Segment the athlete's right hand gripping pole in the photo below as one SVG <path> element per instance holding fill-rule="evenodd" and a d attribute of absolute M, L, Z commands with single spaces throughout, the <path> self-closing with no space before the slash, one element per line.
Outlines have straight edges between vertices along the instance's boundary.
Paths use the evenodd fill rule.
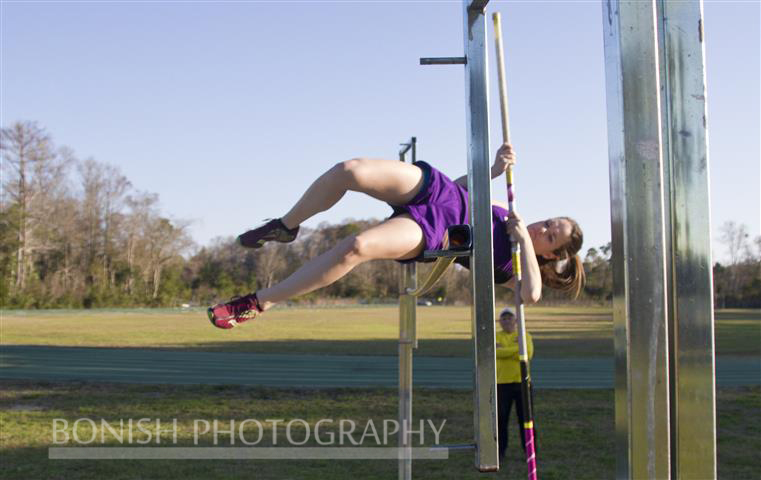
<path fill-rule="evenodd" d="M 516 313 L 518 322 L 519 358 L 520 362 L 522 399 L 526 453 L 529 480 L 537 480 L 533 419 L 531 400 L 531 384 L 523 305 L 521 297 L 521 277 L 520 246 L 516 238 L 512 238 L 512 263 L 515 282 L 515 293 Z M 504 60 L 502 42 L 500 13 L 493 14 L 499 83 L 502 129 L 504 143 L 509 143 L 509 125 L 506 80 L 504 70 Z M 515 203 L 513 169 L 509 164 L 506 175 L 508 202 L 510 215 L 515 211 Z"/>

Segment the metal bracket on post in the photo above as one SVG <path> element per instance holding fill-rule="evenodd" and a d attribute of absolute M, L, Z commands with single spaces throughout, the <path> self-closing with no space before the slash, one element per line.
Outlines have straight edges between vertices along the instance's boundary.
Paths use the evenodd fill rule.
<path fill-rule="evenodd" d="M 426 58 L 420 58 L 420 65 L 440 65 L 467 64 L 467 57 L 428 57 Z"/>
<path fill-rule="evenodd" d="M 484 10 L 489 0 L 472 0 L 469 5 L 467 1 L 468 0 L 464 0 L 468 11 L 471 11 L 483 13 Z"/>

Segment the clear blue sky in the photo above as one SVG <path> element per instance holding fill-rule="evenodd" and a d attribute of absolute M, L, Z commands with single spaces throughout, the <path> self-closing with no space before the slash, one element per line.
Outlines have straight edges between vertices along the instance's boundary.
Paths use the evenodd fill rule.
<path fill-rule="evenodd" d="M 419 156 L 455 178 L 466 171 L 462 66 L 419 66 L 418 57 L 463 55 L 461 2 L 175 2 L 9 2 L 2 0 L 1 124 L 5 127 L 18 120 L 35 120 L 48 129 L 58 144 L 71 146 L 80 158 L 90 157 L 118 166 L 138 189 L 159 193 L 164 214 L 194 221 L 191 232 L 198 244 L 207 244 L 213 237 L 235 235 L 267 217 L 281 216 L 315 177 L 338 161 L 357 156 L 397 158 L 398 143 L 414 135 L 419 138 Z M 503 12 L 513 142 L 518 153 L 517 188 L 519 210 L 529 222 L 557 215 L 575 216 L 585 230 L 585 249 L 610 241 L 609 199 L 601 4 L 593 2 L 492 2 L 488 9 Z M 760 2 L 706 2 L 705 7 L 709 137 L 714 240 L 723 221 L 745 222 L 753 236 L 759 235 L 760 135 Z M 391 209 L 376 201 L 350 193 L 336 208 L 306 223 L 387 216 Z M 492 146 L 500 142 L 495 71 L 492 67 Z M 502 179 L 494 183 L 495 198 L 505 198 Z M 717 260 L 725 254 L 715 241 Z"/>

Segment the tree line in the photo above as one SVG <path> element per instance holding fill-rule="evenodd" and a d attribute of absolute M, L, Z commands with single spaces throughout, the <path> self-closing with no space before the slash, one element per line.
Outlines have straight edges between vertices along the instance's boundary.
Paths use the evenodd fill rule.
<path fill-rule="evenodd" d="M 219 238 L 204 247 L 195 245 L 188 232 L 189 222 L 163 215 L 158 206 L 158 194 L 137 190 L 117 167 L 91 159 L 79 160 L 68 147 L 56 147 L 49 133 L 35 122 L 18 122 L 2 130 L 1 144 L 3 181 L 0 199 L 0 303 L 3 308 L 88 308 L 103 307 L 205 305 L 272 285 L 300 267 L 305 261 L 327 250 L 341 239 L 379 223 L 375 220 L 348 220 L 338 224 L 324 223 L 313 229 L 303 228 L 298 239 L 290 244 L 268 244 L 258 250 L 244 250 L 231 238 Z M 718 307 L 761 307 L 761 237 L 750 239 L 745 226 L 729 222 L 722 226 L 722 240 L 730 255 L 727 264 L 714 264 L 715 299 Z M 304 303 L 350 302 L 391 303 L 398 298 L 400 269 L 394 261 L 378 261 L 362 264 L 337 283 L 295 300 Z M 606 304 L 612 299 L 611 249 L 609 244 L 587 250 L 584 260 L 588 280 L 579 302 Z M 432 301 L 450 304 L 467 304 L 470 300 L 470 283 L 468 271 L 455 265 L 428 296 Z M 545 291 L 543 302 L 564 302 L 568 299 L 552 291 Z M 512 302 L 510 291 L 498 289 L 499 301 Z M 432 265 L 419 264 L 419 277 L 424 278 Z"/>
<path fill-rule="evenodd" d="M 1 131 L 3 187 L 0 214 L 0 267 L 3 277 L 0 293 L 3 305 L 16 308 L 87 307 L 118 305 L 168 305 L 185 295 L 175 278 L 181 271 L 182 255 L 192 244 L 185 223 L 162 216 L 158 208 L 158 195 L 134 189 L 130 181 L 114 166 L 91 159 L 78 160 L 70 148 L 56 146 L 48 133 L 34 122 L 19 122 Z"/>

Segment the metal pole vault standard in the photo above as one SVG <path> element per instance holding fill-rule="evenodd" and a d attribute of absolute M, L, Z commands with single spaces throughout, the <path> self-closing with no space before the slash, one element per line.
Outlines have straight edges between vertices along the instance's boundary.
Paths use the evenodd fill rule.
<path fill-rule="evenodd" d="M 468 107 L 466 111 L 466 134 L 468 165 L 469 220 L 472 230 L 472 245 L 470 266 L 473 296 L 472 311 L 474 346 L 474 444 L 445 447 L 451 449 L 476 448 L 475 465 L 481 472 L 493 472 L 499 469 L 497 433 L 496 374 L 493 262 L 491 219 L 491 190 L 489 138 L 488 81 L 486 34 L 487 26 L 485 10 L 488 0 L 464 0 L 463 5 L 465 57 L 420 58 L 421 65 L 465 64 L 465 90 Z"/>
<path fill-rule="evenodd" d="M 400 294 L 399 313 L 400 317 L 398 354 L 399 358 L 399 443 L 398 478 L 402 480 L 411 480 L 412 474 L 411 426 L 412 416 L 412 392 L 413 380 L 412 373 L 413 349 L 417 348 L 416 327 L 416 296 L 409 293 L 417 288 L 417 268 L 415 263 L 401 265 Z M 402 148 L 399 153 L 399 159 L 404 162 L 407 153 L 411 151 L 412 162 L 416 161 L 416 137 L 412 137 L 409 143 L 402 144 Z"/>
<path fill-rule="evenodd" d="M 710 222 L 702 4 L 698 1 L 635 1 L 609 0 L 603 3 L 611 195 L 612 249 L 614 284 L 614 315 L 617 478 L 663 478 L 700 479 L 716 477 L 715 398 L 712 279 L 710 247 Z"/>
<path fill-rule="evenodd" d="M 474 371 L 475 375 L 474 416 L 476 454 L 475 465 L 482 472 L 499 470 L 497 430 L 496 380 L 494 271 L 493 264 L 491 190 L 489 135 L 487 44 L 486 0 L 465 0 L 463 6 L 465 55 L 466 53 L 465 83 L 466 97 L 469 107 L 466 111 L 466 135 L 468 159 L 468 183 L 470 224 L 473 230 L 473 255 L 470 262 L 473 294 L 472 311 L 474 334 Z"/>
<path fill-rule="evenodd" d="M 523 304 L 521 296 L 521 280 L 520 245 L 514 237 L 512 243 L 512 256 L 513 276 L 515 280 L 515 300 L 518 325 L 519 356 L 521 377 L 522 405 L 524 422 L 525 450 L 528 474 L 528 480 L 536 480 L 537 476 L 533 414 L 531 402 L 531 383 L 528 352 L 526 340 L 525 318 Z M 495 41 L 498 70 L 502 129 L 504 143 L 510 143 L 507 88 L 505 75 L 501 28 L 501 18 L 499 13 L 494 13 L 493 18 L 495 34 Z M 515 198 L 513 168 L 511 164 L 506 173 L 506 182 L 509 210 L 510 214 L 515 211 Z"/>

